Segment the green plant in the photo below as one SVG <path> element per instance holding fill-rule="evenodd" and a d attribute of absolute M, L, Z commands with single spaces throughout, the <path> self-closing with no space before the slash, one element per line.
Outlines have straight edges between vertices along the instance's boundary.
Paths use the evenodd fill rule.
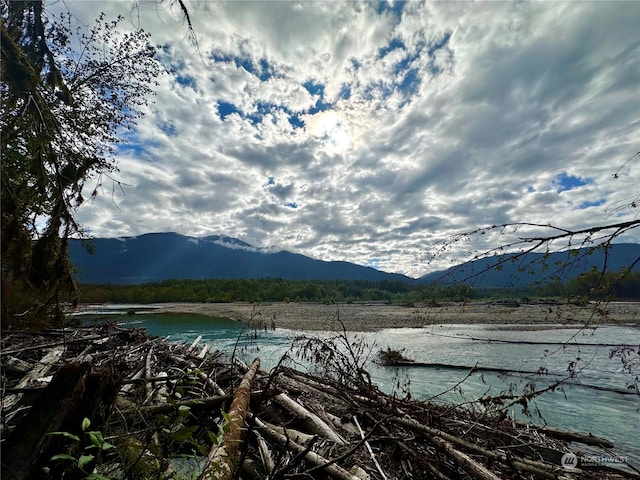
<path fill-rule="evenodd" d="M 48 433 L 48 435 L 59 436 L 72 440 L 73 444 L 68 449 L 66 453 L 57 454 L 51 457 L 50 462 L 64 461 L 69 463 L 86 475 L 85 480 L 111 480 L 107 477 L 96 473 L 91 473 L 87 472 L 87 468 L 94 464 L 96 457 L 93 452 L 100 453 L 114 448 L 114 446 L 105 440 L 102 431 L 88 430 L 91 424 L 90 420 L 85 417 L 82 422 L 81 427 L 85 439 L 90 444 L 86 446 L 81 451 L 86 453 L 76 456 L 69 453 L 80 448 L 83 442 L 79 436 L 65 431 L 56 431 Z"/>

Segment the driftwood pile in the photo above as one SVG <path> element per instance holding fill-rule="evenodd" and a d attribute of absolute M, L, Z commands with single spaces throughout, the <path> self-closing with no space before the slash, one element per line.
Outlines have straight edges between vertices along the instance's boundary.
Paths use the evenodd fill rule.
<path fill-rule="evenodd" d="M 460 408 L 395 398 L 384 394 L 368 384 L 350 386 L 281 366 L 266 373 L 257 358 L 250 366 L 198 345 L 174 344 L 147 335 L 144 330 L 123 329 L 113 324 L 96 327 L 46 331 L 38 334 L 10 333 L 2 336 L 2 479 L 136 479 L 336 479 L 340 480 L 391 479 L 543 479 L 640 478 L 632 471 L 625 472 L 600 465 L 580 466 L 580 445 L 566 441 L 578 441 L 607 448 L 613 447 L 606 440 L 520 424 L 496 415 L 481 415 Z M 563 455 L 570 452 L 578 455 L 578 463 L 562 462 Z"/>

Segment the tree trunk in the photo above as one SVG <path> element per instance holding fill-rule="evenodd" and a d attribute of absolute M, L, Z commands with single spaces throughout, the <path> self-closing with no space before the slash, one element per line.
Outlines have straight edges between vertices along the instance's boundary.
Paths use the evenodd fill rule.
<path fill-rule="evenodd" d="M 236 390 L 234 396 L 228 415 L 229 431 L 225 434 L 223 443 L 221 447 L 213 446 L 207 457 L 206 466 L 204 471 L 200 478 L 204 480 L 230 480 L 235 472 L 240 455 L 240 448 L 242 437 L 242 430 L 247 413 L 249 404 L 251 387 L 256 373 L 260 365 L 260 359 L 256 358 L 249 369 L 245 374 L 239 386 Z"/>

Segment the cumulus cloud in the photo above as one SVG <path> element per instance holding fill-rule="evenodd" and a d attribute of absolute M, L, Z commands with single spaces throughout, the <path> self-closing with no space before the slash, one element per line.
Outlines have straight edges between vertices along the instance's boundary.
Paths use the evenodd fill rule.
<path fill-rule="evenodd" d="M 124 192 L 103 183 L 103 193 L 78 211 L 79 220 L 96 236 L 121 236 L 168 230 L 195 236 L 221 234 L 239 238 L 257 247 L 283 248 L 326 260 L 344 260 L 416 276 L 447 264 L 426 262 L 424 252 L 444 237 L 483 226 L 513 222 L 551 223 L 574 229 L 637 217 L 637 210 L 620 210 L 614 218 L 609 207 L 638 192 L 640 166 L 636 160 L 615 180 L 611 174 L 639 149 L 640 35 L 636 32 L 640 9 L 637 3 L 422 2 L 212 2 L 188 4 L 198 45 L 191 43 L 179 10 L 164 3 L 138 3 L 133 13 L 127 2 L 100 2 L 109 15 L 125 14 L 125 29 L 140 25 L 151 33 L 166 74 L 160 77 L 155 101 L 117 156 Z M 67 6 L 85 22 L 97 16 L 94 2 L 70 2 Z M 483 246 L 496 246 L 505 237 L 487 234 Z M 625 239 L 640 241 L 638 229 Z"/>

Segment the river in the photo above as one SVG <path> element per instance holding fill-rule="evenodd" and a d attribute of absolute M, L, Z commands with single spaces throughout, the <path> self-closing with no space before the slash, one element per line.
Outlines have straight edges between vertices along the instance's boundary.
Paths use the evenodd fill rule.
<path fill-rule="evenodd" d="M 635 379 L 625 370 L 619 357 L 610 358 L 611 345 L 626 344 L 638 349 L 640 330 L 634 326 L 607 325 L 585 331 L 557 326 L 491 325 L 458 325 L 452 324 L 415 328 L 401 328 L 348 335 L 350 340 L 365 344 L 372 360 L 380 349 L 400 350 L 406 357 L 418 362 L 497 368 L 536 372 L 543 368 L 547 374 L 504 374 L 479 370 L 453 389 L 467 374 L 466 370 L 441 367 L 421 367 L 399 368 L 382 367 L 372 362 L 368 368 L 376 384 L 384 391 L 402 396 L 409 392 L 414 399 L 428 399 L 439 394 L 438 401 L 457 403 L 476 399 L 486 393 L 496 394 L 512 389 L 518 393 L 534 384 L 539 389 L 568 376 L 567 368 L 573 362 L 577 375 L 561 388 L 538 397 L 530 406 L 535 415 L 531 419 L 535 424 L 544 422 L 555 427 L 604 437 L 616 444 L 616 454 L 628 457 L 631 464 L 640 466 L 640 396 L 620 393 Z M 161 314 L 140 312 L 131 317 L 112 310 L 108 317 L 126 326 L 146 328 L 149 333 L 176 342 L 190 343 L 202 335 L 201 345 L 207 344 L 226 353 L 235 349 L 247 362 L 259 355 L 264 369 L 274 367 L 299 335 L 326 337 L 326 332 L 298 332 L 287 330 L 247 331 L 236 321 L 190 314 Z M 526 420 L 519 405 L 509 409 L 513 417 Z M 314 368 L 308 362 L 296 363 L 297 368 Z M 86 321 L 94 321 L 96 317 L 87 314 Z M 638 354 L 634 352 L 637 376 Z M 564 346 L 555 344 L 567 342 Z"/>

